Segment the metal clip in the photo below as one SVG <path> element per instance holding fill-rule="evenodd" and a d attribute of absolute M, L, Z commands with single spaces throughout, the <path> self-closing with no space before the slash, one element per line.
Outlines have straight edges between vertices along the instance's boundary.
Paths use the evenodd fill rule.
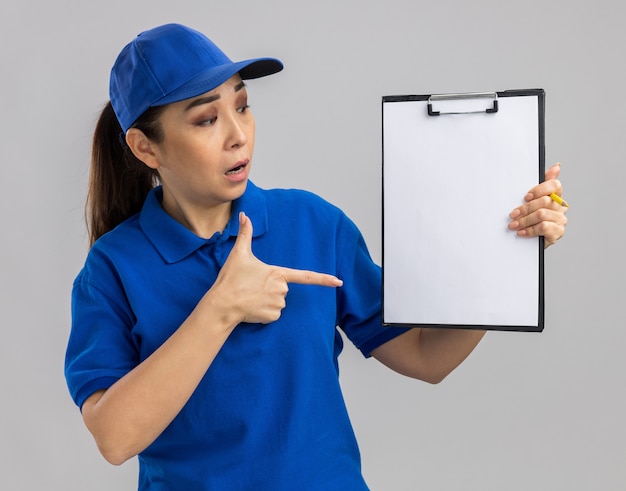
<path fill-rule="evenodd" d="M 496 92 L 477 92 L 475 93 L 464 93 L 442 94 L 437 94 L 429 96 L 427 105 L 428 109 L 428 116 L 436 116 L 450 114 L 462 114 L 485 113 L 489 114 L 498 112 L 498 96 Z M 486 98 L 493 99 L 493 107 L 482 110 L 444 111 L 446 112 L 438 111 L 433 111 L 432 106 L 433 101 L 463 100 L 472 99 L 481 99 Z"/>

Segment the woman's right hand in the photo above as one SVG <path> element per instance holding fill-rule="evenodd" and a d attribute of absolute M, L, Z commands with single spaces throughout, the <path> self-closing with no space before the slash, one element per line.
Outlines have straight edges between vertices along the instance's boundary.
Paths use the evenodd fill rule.
<path fill-rule="evenodd" d="M 218 276 L 217 280 L 209 292 L 213 299 L 214 308 L 222 309 L 225 316 L 236 324 L 241 322 L 256 323 L 269 323 L 277 320 L 286 304 L 285 298 L 288 292 L 288 283 L 294 283 L 333 287 L 339 287 L 344 283 L 333 275 L 310 271 L 294 269 L 266 264 L 255 257 L 251 248 L 253 231 L 251 220 L 242 211 L 239 216 L 239 231 L 235 244 Z"/>

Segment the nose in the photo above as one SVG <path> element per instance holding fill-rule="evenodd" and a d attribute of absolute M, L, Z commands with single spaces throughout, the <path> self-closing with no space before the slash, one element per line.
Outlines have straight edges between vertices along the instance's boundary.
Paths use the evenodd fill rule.
<path fill-rule="evenodd" d="M 242 121 L 240 113 L 234 113 L 229 117 L 227 124 L 227 134 L 225 142 L 228 148 L 237 148 L 244 145 L 247 141 L 247 134 L 245 130 L 246 122 Z"/>

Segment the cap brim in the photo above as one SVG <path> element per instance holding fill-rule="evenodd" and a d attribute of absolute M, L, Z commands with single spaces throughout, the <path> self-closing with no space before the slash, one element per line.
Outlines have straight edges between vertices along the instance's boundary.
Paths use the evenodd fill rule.
<path fill-rule="evenodd" d="M 245 80 L 259 78 L 273 74 L 283 70 L 283 63 L 277 59 L 271 58 L 258 58 L 229 64 L 213 67 L 197 75 L 178 88 L 161 98 L 151 104 L 151 106 L 159 106 L 199 96 L 214 89 L 238 73 Z"/>

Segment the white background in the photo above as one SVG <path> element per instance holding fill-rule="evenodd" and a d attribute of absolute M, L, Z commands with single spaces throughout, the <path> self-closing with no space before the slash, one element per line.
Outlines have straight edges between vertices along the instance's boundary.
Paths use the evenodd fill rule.
<path fill-rule="evenodd" d="M 341 358 L 341 378 L 363 455 L 364 473 L 374 491 L 446 490 L 626 490 L 625 316 L 624 205 L 626 106 L 622 93 L 626 87 L 624 5 L 617 0 L 578 1 L 416 0 L 295 2 L 291 0 L 209 2 L 196 0 L 109 0 L 105 2 L 2 0 L 0 8 L 0 209 L 3 233 L 0 243 L 0 395 L 0 488 L 8 490 L 133 490 L 136 486 L 136 462 L 113 468 L 101 458 L 68 394 L 63 375 L 63 357 L 69 329 L 69 297 L 72 281 L 82 264 L 88 247 L 82 217 L 94 120 L 107 99 L 108 71 L 121 47 L 140 31 L 167 22 L 183 22 L 208 34 L 234 59 L 266 55 L 281 57 L 287 68 L 280 74 L 247 84 L 258 130 L 253 179 L 258 185 L 309 188 L 343 208 L 361 228 L 377 261 L 381 256 L 381 96 L 386 95 L 499 90 L 540 87 L 546 90 L 547 163 L 561 160 L 566 199 L 571 203 L 567 237 L 546 253 L 546 327 L 544 333 L 489 333 L 471 357 L 441 385 L 432 386 L 400 377 L 348 346 Z M 469 220 L 481 220 L 469 209 L 462 210 Z"/>

